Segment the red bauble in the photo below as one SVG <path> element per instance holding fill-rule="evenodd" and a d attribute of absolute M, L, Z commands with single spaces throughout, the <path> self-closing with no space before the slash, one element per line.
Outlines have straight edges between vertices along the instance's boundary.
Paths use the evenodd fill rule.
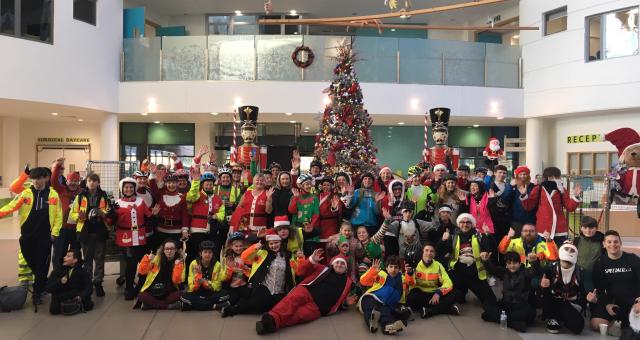
<path fill-rule="evenodd" d="M 330 152 L 327 159 L 327 163 L 331 166 L 334 166 L 336 162 L 336 157 L 334 152 Z"/>

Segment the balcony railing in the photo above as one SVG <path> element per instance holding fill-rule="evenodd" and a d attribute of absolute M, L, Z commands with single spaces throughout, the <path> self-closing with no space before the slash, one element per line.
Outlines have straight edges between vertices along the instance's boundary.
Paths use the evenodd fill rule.
<path fill-rule="evenodd" d="M 330 81 L 335 63 L 335 48 L 344 39 L 352 39 L 359 60 L 355 67 L 360 82 L 444 85 L 454 85 L 521 88 L 521 47 L 497 44 L 408 38 L 356 37 L 301 35 L 281 36 L 213 35 L 204 36 L 160 37 L 125 39 L 122 72 L 122 81 L 222 80 L 317 81 Z M 300 69 L 291 61 L 291 55 L 295 48 L 303 44 L 311 48 L 315 55 L 314 63 L 306 69 Z"/>

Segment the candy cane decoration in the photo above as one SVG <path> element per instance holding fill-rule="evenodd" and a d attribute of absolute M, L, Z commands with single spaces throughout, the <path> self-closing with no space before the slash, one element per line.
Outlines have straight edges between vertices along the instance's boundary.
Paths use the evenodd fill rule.
<path fill-rule="evenodd" d="M 423 158 L 424 162 L 428 162 L 428 156 L 427 158 L 428 152 L 428 124 L 429 112 L 427 111 L 425 112 L 424 121 L 424 141 Z"/>
<path fill-rule="evenodd" d="M 233 149 L 232 156 L 233 154 L 233 159 L 237 159 L 237 143 L 236 139 L 237 135 L 237 109 L 234 109 L 233 116 Z"/>

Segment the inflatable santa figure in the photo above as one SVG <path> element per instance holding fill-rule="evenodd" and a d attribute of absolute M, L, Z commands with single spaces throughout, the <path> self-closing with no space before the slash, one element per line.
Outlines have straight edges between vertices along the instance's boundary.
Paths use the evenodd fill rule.
<path fill-rule="evenodd" d="M 503 152 L 500 145 L 500 141 L 495 137 L 491 137 L 483 151 L 483 155 L 486 159 L 485 160 L 485 164 L 492 170 L 498 163 L 500 157 L 501 159 Z"/>
<path fill-rule="evenodd" d="M 640 196 L 640 135 L 634 130 L 630 128 L 620 128 L 605 135 L 605 139 L 615 145 L 618 150 L 620 171 L 618 173 L 619 178 L 618 181 L 621 187 L 621 193 L 625 196 L 629 197 Z"/>

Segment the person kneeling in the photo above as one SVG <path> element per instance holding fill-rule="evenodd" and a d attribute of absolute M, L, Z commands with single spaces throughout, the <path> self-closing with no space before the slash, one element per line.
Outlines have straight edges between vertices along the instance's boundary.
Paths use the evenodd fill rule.
<path fill-rule="evenodd" d="M 415 285 L 412 286 L 407 298 L 407 303 L 413 310 L 420 311 L 422 318 L 428 318 L 436 315 L 443 314 L 460 315 L 460 309 L 455 303 L 458 299 L 459 292 L 453 289 L 453 284 L 448 275 L 446 270 L 442 264 L 434 259 L 436 255 L 436 250 L 434 244 L 428 243 L 423 247 L 422 259 L 417 265 L 415 271 Z"/>
<path fill-rule="evenodd" d="M 180 296 L 179 285 L 184 281 L 185 275 L 185 267 L 183 261 L 183 256 L 176 254 L 177 250 L 177 243 L 172 239 L 166 239 L 157 251 L 158 255 L 148 254 L 144 256 L 138 267 L 138 274 L 147 276 L 138 297 L 138 301 L 134 308 L 141 304 L 141 309 L 177 309 L 180 305 Z"/>
<path fill-rule="evenodd" d="M 263 314 L 261 320 L 256 323 L 256 330 L 258 334 L 270 333 L 282 328 L 313 321 L 323 316 L 333 314 L 348 301 L 353 304 L 357 298 L 348 295 L 353 282 L 347 273 L 347 260 L 344 256 L 338 255 L 331 260 L 329 266 L 322 265 L 324 249 L 316 249 L 312 255 L 299 263 L 296 274 L 305 278 L 299 285 L 290 292 L 267 313 Z"/>
<path fill-rule="evenodd" d="M 91 280 L 88 273 L 82 267 L 81 255 L 79 249 L 70 249 L 63 258 L 63 265 L 53 271 L 47 281 L 46 290 L 52 294 L 50 308 L 50 314 L 60 314 L 71 315 L 90 310 L 93 308 L 94 304 L 91 298 L 93 288 Z"/>
<path fill-rule="evenodd" d="M 200 256 L 192 261 L 189 266 L 188 291 L 183 293 L 180 299 L 183 311 L 194 309 L 195 310 L 211 310 L 221 308 L 220 304 L 229 300 L 229 294 L 221 290 L 222 282 L 225 274 L 219 261 L 214 258 L 214 249 L 215 245 L 212 241 L 207 240 L 200 242 L 199 249 Z"/>
<path fill-rule="evenodd" d="M 505 259 L 506 267 L 496 266 L 490 261 L 490 253 L 481 253 L 482 260 L 489 273 L 501 279 L 503 283 L 503 290 L 502 299 L 499 304 L 488 308 L 482 315 L 483 320 L 491 322 L 500 322 L 501 310 L 505 312 L 508 318 L 508 327 L 512 328 L 520 332 L 526 332 L 526 326 L 534 321 L 536 313 L 535 308 L 529 305 L 528 301 L 528 297 L 531 290 L 531 281 L 541 270 L 539 263 L 537 254 L 532 252 L 527 255 L 527 262 L 531 266 L 527 269 L 521 262 L 521 257 L 516 251 L 510 251 L 505 254 Z"/>
<path fill-rule="evenodd" d="M 386 260 L 386 270 L 380 270 L 380 260 L 374 260 L 371 267 L 360 279 L 360 283 L 364 286 L 371 287 L 367 291 L 361 298 L 358 305 L 359 309 L 364 315 L 365 322 L 373 334 L 378 330 L 378 325 L 383 326 L 383 333 L 387 335 L 394 334 L 403 330 L 411 314 L 410 309 L 401 309 L 398 311 L 399 304 L 405 301 L 405 292 L 409 286 L 414 284 L 412 269 L 407 264 L 405 267 L 407 273 L 403 276 L 400 267 L 400 260 L 396 255 L 391 255 Z"/>

